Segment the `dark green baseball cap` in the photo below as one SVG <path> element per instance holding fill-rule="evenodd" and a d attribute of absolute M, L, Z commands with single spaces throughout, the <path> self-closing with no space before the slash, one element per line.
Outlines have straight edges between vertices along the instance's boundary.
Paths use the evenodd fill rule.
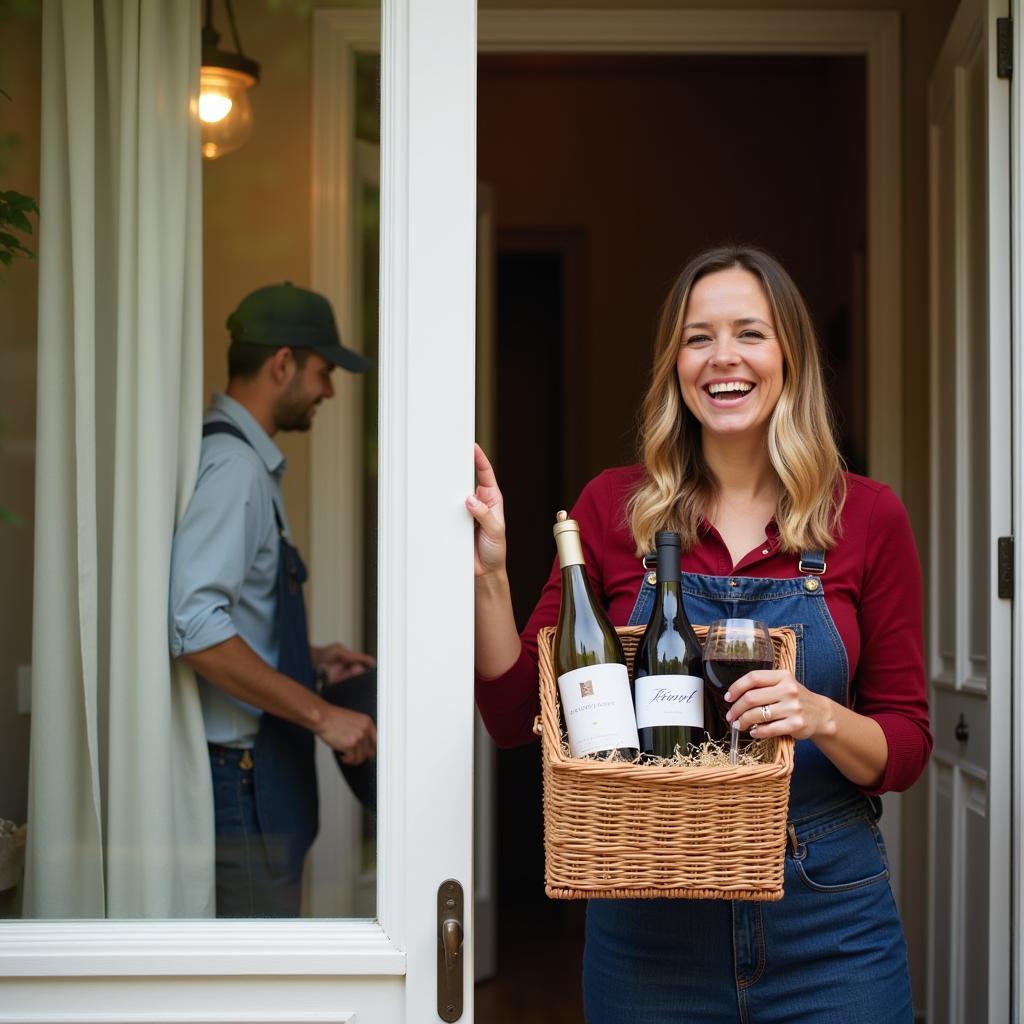
<path fill-rule="evenodd" d="M 260 288 L 246 296 L 229 316 L 226 323 L 233 341 L 272 346 L 310 349 L 331 363 L 357 373 L 366 371 L 371 363 L 361 355 L 343 346 L 330 304 L 326 298 L 312 291 L 285 282 Z"/>

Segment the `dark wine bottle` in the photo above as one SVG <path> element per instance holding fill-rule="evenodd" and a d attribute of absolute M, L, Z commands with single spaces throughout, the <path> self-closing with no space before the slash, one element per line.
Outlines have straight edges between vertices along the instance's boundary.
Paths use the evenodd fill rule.
<path fill-rule="evenodd" d="M 660 757 L 672 757 L 677 746 L 684 755 L 689 745 L 699 745 L 704 739 L 704 688 L 702 651 L 685 611 L 681 592 L 680 539 L 678 532 L 663 531 L 656 533 L 657 577 L 655 604 L 634 658 L 635 702 L 641 752 Z"/>
<path fill-rule="evenodd" d="M 595 600 L 585 568 L 578 523 L 563 511 L 558 513 L 554 533 L 561 570 L 561 603 L 555 638 L 554 659 L 561 703 L 572 756 L 611 756 L 614 751 L 628 759 L 636 758 L 639 746 L 631 685 L 621 642 L 603 610 Z"/>

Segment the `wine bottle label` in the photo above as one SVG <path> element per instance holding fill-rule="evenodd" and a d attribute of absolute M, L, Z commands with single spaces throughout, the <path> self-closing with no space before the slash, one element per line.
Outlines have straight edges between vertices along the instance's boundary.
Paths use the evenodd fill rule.
<path fill-rule="evenodd" d="M 569 671 L 558 677 L 559 691 L 568 734 L 571 755 L 576 758 L 599 751 L 621 748 L 639 749 L 639 741 L 626 666 L 619 664 L 599 664 Z"/>
<path fill-rule="evenodd" d="M 635 683 L 636 715 L 638 729 L 660 726 L 683 726 L 704 727 L 703 681 L 700 677 L 684 675 L 654 675 L 637 679 Z"/>

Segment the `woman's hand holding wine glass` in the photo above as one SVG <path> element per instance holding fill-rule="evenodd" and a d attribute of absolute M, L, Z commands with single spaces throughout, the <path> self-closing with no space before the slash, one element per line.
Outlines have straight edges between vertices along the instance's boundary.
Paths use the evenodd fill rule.
<path fill-rule="evenodd" d="M 835 734 L 835 723 L 831 710 L 835 705 L 831 700 L 809 690 L 797 681 L 791 669 L 774 669 L 769 633 L 763 624 L 747 620 L 722 620 L 712 625 L 705 650 L 705 661 L 708 671 L 719 678 L 721 698 L 728 708 L 725 717 L 735 731 L 747 732 L 756 739 L 788 735 L 797 740 Z"/>

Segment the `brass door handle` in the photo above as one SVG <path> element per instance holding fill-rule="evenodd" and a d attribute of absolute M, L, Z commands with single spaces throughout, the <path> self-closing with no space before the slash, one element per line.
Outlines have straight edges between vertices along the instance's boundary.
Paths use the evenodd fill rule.
<path fill-rule="evenodd" d="M 437 1015 L 446 1022 L 456 1022 L 463 1014 L 463 944 L 464 940 L 463 913 L 464 899 L 462 885 L 453 879 L 448 879 L 438 889 L 438 948 Z"/>
<path fill-rule="evenodd" d="M 460 921 L 453 919 L 446 919 L 442 924 L 442 945 L 444 950 L 446 969 L 450 975 L 456 968 L 456 961 L 459 955 L 463 941 L 463 931 Z"/>

